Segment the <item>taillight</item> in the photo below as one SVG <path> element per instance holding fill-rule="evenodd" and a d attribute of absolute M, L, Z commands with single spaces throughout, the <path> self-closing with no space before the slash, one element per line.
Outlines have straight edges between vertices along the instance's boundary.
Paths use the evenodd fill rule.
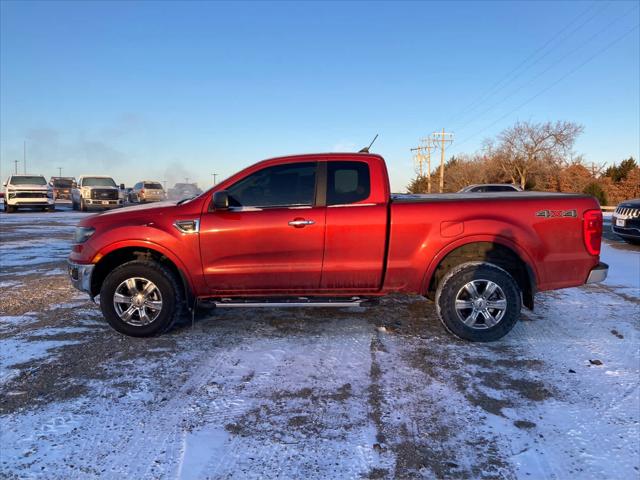
<path fill-rule="evenodd" d="M 603 225 L 602 210 L 588 210 L 584 212 L 583 219 L 583 237 L 585 246 L 589 254 L 596 256 L 600 254 Z"/>
<path fill-rule="evenodd" d="M 144 191 L 146 190 L 142 189 L 141 188 L 140 193 L 144 194 L 146 192 Z"/>

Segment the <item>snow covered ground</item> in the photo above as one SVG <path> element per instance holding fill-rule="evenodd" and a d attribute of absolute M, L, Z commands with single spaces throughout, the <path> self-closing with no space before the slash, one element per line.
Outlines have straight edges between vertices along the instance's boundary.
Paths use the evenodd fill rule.
<path fill-rule="evenodd" d="M 0 478 L 19 478 L 337 478 L 638 478 L 640 474 L 640 250 L 607 237 L 601 259 L 610 264 L 610 276 L 605 283 L 538 295 L 536 312 L 525 311 L 514 331 L 500 342 L 479 345 L 458 341 L 442 331 L 431 303 L 414 297 L 393 296 L 371 309 L 200 311 L 194 325 L 183 325 L 162 338 L 134 339 L 118 335 L 105 325 L 96 306 L 70 287 L 64 275 L 64 260 L 71 238 L 72 226 L 84 214 L 69 212 L 0 216 Z"/>

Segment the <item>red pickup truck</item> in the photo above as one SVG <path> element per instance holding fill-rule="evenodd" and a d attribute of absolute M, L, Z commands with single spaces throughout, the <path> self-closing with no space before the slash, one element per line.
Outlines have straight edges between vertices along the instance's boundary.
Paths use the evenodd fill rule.
<path fill-rule="evenodd" d="M 382 157 L 367 153 L 294 155 L 267 160 L 247 168 L 193 199 L 127 208 L 89 217 L 78 224 L 68 268 L 73 285 L 93 297 L 100 295 L 101 311 L 114 329 L 130 336 L 148 336 L 167 331 L 177 318 L 204 302 L 220 307 L 350 306 L 376 303 L 374 298 L 394 292 L 417 293 L 435 301 L 441 322 L 453 334 L 472 341 L 493 341 L 507 334 L 518 319 L 522 305 L 533 309 L 535 292 L 603 281 L 609 267 L 599 261 L 603 218 L 596 199 L 583 195 L 533 192 L 412 195 L 391 195 L 386 166 Z"/>

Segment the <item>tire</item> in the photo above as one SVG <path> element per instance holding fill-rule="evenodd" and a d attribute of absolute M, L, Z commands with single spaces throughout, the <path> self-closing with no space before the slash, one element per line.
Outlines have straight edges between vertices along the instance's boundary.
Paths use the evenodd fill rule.
<path fill-rule="evenodd" d="M 46 210 L 49 212 L 55 212 L 55 205 L 50 205 L 52 206 L 48 206 Z"/>
<path fill-rule="evenodd" d="M 116 268 L 105 278 L 100 291 L 100 303 L 103 314 L 112 328 L 121 333 L 135 337 L 147 337 L 161 334 L 171 329 L 177 319 L 182 316 L 184 308 L 184 296 L 183 291 L 178 281 L 168 269 L 159 263 L 146 260 L 136 260 L 124 264 Z M 133 279 L 134 292 L 141 293 L 144 288 L 150 288 L 147 300 L 136 307 L 134 303 L 142 300 L 134 295 L 127 283 Z M 130 298 L 125 303 L 114 302 L 116 293 L 120 299 Z M 132 312 L 128 321 L 124 318 L 133 307 Z M 155 304 L 155 307 L 145 306 Z"/>
<path fill-rule="evenodd" d="M 475 342 L 488 342 L 498 340 L 507 334 L 514 326 L 519 318 L 522 304 L 520 287 L 507 271 L 493 264 L 485 262 L 468 262 L 455 267 L 447 273 L 437 288 L 435 299 L 438 315 L 442 323 L 449 332 L 462 339 Z M 487 289 L 491 290 L 487 297 Z"/>
<path fill-rule="evenodd" d="M 87 208 L 84 200 L 81 196 L 80 201 L 79 210 L 83 212 L 86 212 L 87 210 Z"/>
<path fill-rule="evenodd" d="M 72 199 L 74 198 L 71 198 L 72 208 L 73 211 L 77 210 L 77 206 L 74 200 Z"/>
<path fill-rule="evenodd" d="M 621 237 L 625 242 L 634 245 L 640 245 L 640 238 L 636 239 L 636 238 L 625 237 Z"/>
<path fill-rule="evenodd" d="M 13 213 L 17 211 L 17 207 L 9 205 L 5 203 L 5 212 L 8 213 Z"/>

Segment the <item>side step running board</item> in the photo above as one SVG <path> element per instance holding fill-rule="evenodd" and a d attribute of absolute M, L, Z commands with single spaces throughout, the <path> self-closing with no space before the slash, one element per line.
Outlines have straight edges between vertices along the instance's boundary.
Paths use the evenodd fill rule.
<path fill-rule="evenodd" d="M 372 299 L 358 297 L 344 298 L 319 298 L 297 297 L 296 298 L 248 299 L 223 298 L 214 300 L 205 300 L 201 303 L 208 304 L 212 304 L 219 308 L 259 308 L 263 307 L 270 308 L 297 307 L 359 307 L 376 302 Z"/>

